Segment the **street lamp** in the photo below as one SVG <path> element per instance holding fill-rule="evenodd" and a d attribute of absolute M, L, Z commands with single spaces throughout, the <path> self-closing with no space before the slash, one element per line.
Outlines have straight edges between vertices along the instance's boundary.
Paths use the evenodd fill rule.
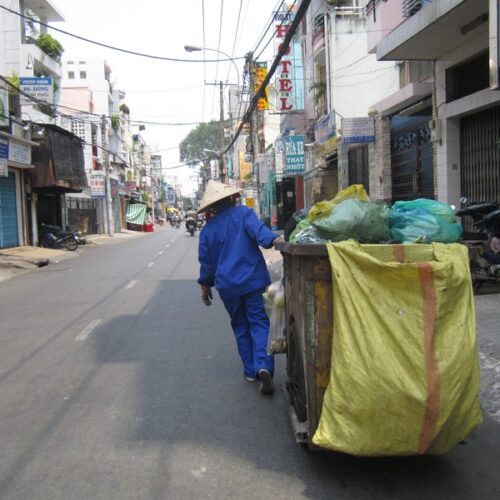
<path fill-rule="evenodd" d="M 226 183 L 226 171 L 223 152 L 224 148 L 224 115 L 223 86 L 223 82 L 219 81 L 220 93 L 220 110 L 219 133 L 220 148 L 221 150 L 219 154 L 220 172 L 220 178 L 222 183 Z M 229 60 L 233 65 L 237 74 L 237 87 L 239 90 L 239 82 L 240 78 L 237 66 L 233 58 L 226 53 L 218 49 L 212 49 L 210 48 L 185 45 L 184 48 L 187 52 L 203 51 L 212 51 L 221 54 Z"/>
<path fill-rule="evenodd" d="M 189 45 L 185 45 L 184 47 L 185 51 L 189 52 L 204 51 L 208 51 L 215 52 L 221 54 L 229 60 L 233 65 L 235 69 L 237 76 L 237 87 L 239 87 L 240 77 L 238 68 L 233 58 L 226 53 L 220 50 L 205 47 L 201 47 Z"/>

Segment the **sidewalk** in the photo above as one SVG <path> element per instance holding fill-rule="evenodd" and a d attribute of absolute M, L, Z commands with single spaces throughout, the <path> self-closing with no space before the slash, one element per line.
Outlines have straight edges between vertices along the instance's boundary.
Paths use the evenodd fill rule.
<path fill-rule="evenodd" d="M 35 269 L 70 258 L 77 256 L 83 251 L 96 246 L 120 243 L 129 239 L 143 236 L 147 233 L 126 230 L 122 230 L 120 233 L 116 233 L 111 237 L 107 235 L 91 235 L 86 237 L 87 243 L 81 246 L 74 252 L 68 251 L 64 249 L 53 249 L 38 247 L 28 246 L 0 249 L 0 282 Z"/>

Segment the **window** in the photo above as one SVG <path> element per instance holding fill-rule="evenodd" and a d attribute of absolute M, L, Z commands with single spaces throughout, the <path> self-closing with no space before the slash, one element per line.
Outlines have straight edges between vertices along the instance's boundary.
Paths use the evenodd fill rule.
<path fill-rule="evenodd" d="M 74 71 L 68 71 L 68 79 L 73 79 L 75 78 L 75 74 Z"/>
<path fill-rule="evenodd" d="M 85 65 L 86 63 L 86 61 L 79 61 L 80 66 L 81 65 Z"/>
<path fill-rule="evenodd" d="M 486 51 L 468 60 L 446 70 L 446 93 L 448 102 L 461 98 L 489 87 L 489 53 Z"/>
<path fill-rule="evenodd" d="M 86 71 L 80 71 L 80 79 L 86 79 L 87 75 Z"/>
<path fill-rule="evenodd" d="M 68 66 L 69 65 L 73 65 L 74 63 L 74 61 L 67 61 Z"/>

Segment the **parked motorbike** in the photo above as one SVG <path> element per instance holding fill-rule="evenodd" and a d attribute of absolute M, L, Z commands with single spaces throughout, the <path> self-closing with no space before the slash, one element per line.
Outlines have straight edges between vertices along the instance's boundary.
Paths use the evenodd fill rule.
<path fill-rule="evenodd" d="M 500 204 L 496 202 L 469 203 L 466 198 L 461 198 L 462 208 L 457 211 L 456 215 L 462 218 L 466 216 L 471 217 L 473 221 L 473 227 L 478 231 L 470 232 L 463 232 L 462 241 L 469 249 L 471 264 L 471 272 L 474 289 L 477 293 L 484 283 L 500 283 L 500 252 L 497 251 L 500 244 Z"/>
<path fill-rule="evenodd" d="M 81 232 L 79 231 L 64 231 L 59 227 L 42 223 L 40 233 L 40 246 L 48 248 L 65 248 L 70 251 L 74 251 L 79 247 Z"/>
<path fill-rule="evenodd" d="M 186 230 L 191 234 L 189 235 L 194 236 L 194 232 L 195 234 L 197 224 L 195 220 L 190 218 L 186 220 Z"/>

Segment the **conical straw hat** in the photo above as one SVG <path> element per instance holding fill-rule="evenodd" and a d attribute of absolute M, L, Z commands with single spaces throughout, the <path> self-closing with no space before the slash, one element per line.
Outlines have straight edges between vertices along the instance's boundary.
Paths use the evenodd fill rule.
<path fill-rule="evenodd" d="M 199 213 L 207 209 L 211 205 L 225 198 L 229 197 L 242 191 L 241 188 L 234 187 L 218 182 L 209 179 L 199 207 L 196 213 Z"/>

